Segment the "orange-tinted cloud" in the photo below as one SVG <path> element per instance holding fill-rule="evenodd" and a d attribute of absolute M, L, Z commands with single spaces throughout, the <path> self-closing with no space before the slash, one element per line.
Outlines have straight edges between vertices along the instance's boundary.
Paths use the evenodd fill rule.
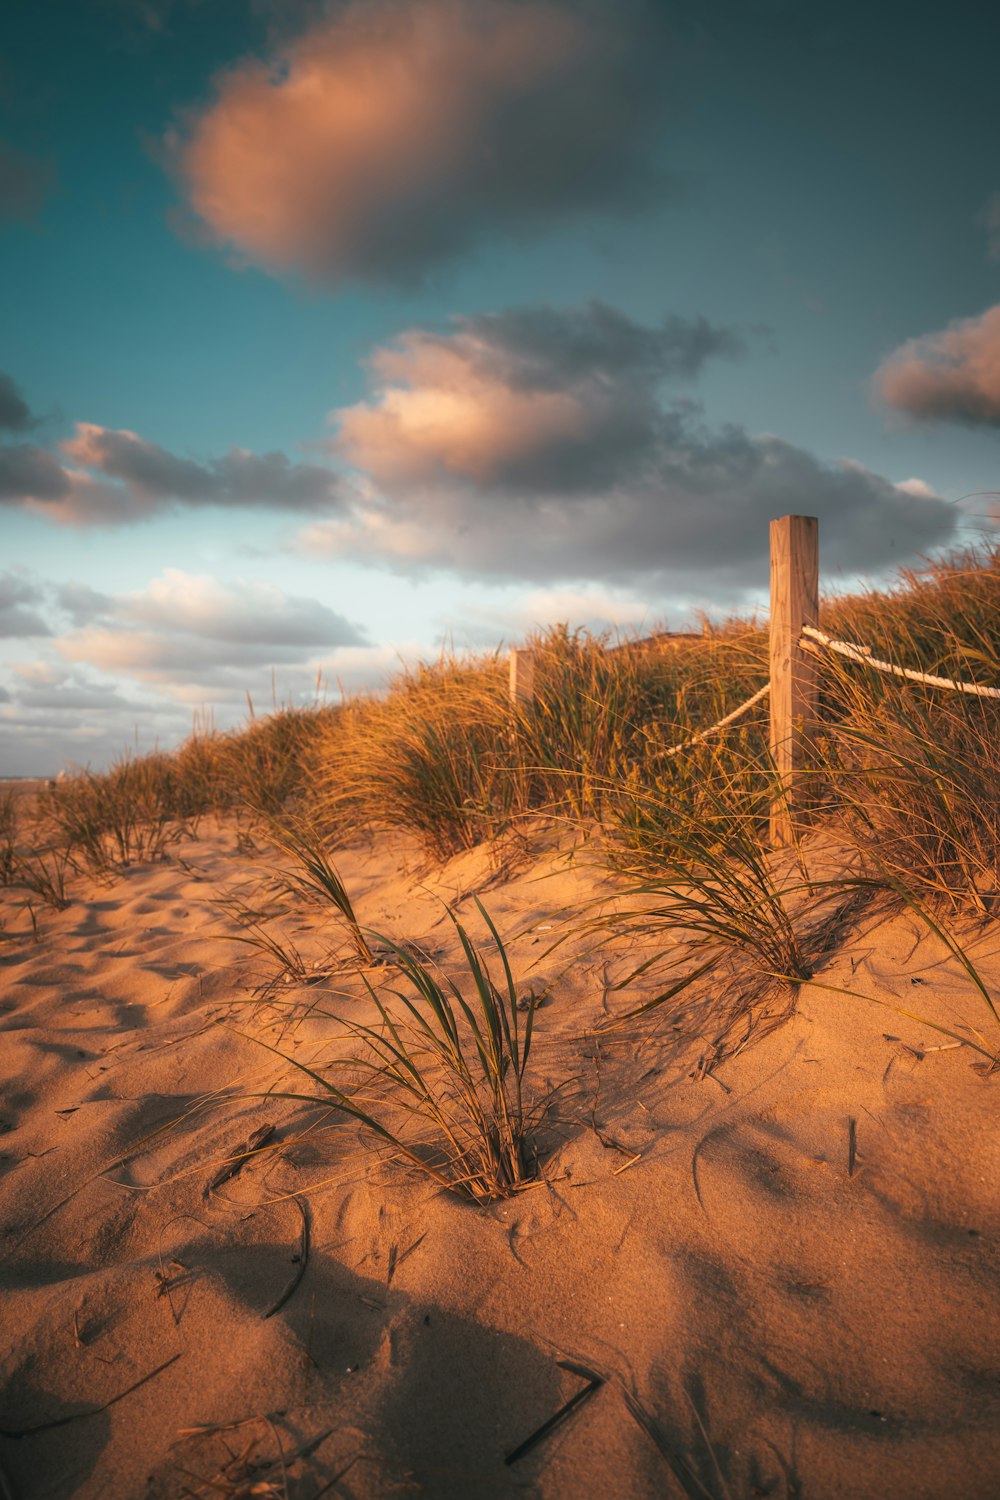
<path fill-rule="evenodd" d="M 919 419 L 956 421 L 971 425 L 1000 426 L 1000 303 L 977 317 L 954 321 L 946 329 L 907 341 L 884 361 L 875 375 L 875 389 L 888 404 Z"/>
<path fill-rule="evenodd" d="M 291 41 L 270 61 L 245 60 L 215 79 L 215 99 L 168 137 L 167 150 L 193 212 L 212 238 L 272 272 L 297 269 L 316 279 L 418 280 L 428 267 L 462 252 L 492 234 L 542 228 L 576 211 L 639 202 L 663 185 L 650 154 L 651 125 L 666 96 L 666 55 L 656 56 L 659 27 L 654 7 L 641 6 L 645 25 L 633 24 L 642 0 L 582 5 L 556 0 L 352 0 Z"/>
<path fill-rule="evenodd" d="M 734 424 L 710 430 L 684 388 L 710 356 L 740 352 L 736 334 L 700 319 L 667 318 L 657 327 L 642 326 L 601 302 L 575 309 L 525 308 L 459 320 L 449 335 L 415 328 L 373 355 L 374 390 L 368 401 L 337 411 L 334 448 L 370 480 L 349 511 L 310 526 L 301 541 L 308 550 L 381 561 L 407 573 L 437 567 L 472 576 L 532 581 L 674 579 L 694 569 L 718 585 L 730 575 L 748 586 L 766 576 L 767 523 L 775 514 L 806 509 L 820 517 L 828 563 L 852 572 L 890 564 L 949 540 L 956 523 L 951 507 L 913 479 L 899 486 L 851 461 L 829 464 L 771 434 L 749 434 Z"/>
<path fill-rule="evenodd" d="M 375 352 L 369 363 L 377 386 L 373 399 L 338 411 L 334 449 L 386 489 L 422 481 L 466 481 L 492 489 L 600 492 L 646 461 L 660 418 L 653 391 L 663 381 L 693 378 L 709 357 L 741 353 L 743 343 L 733 331 L 713 326 L 704 319 L 667 318 L 657 328 L 640 325 L 596 299 L 580 308 L 559 310 L 543 306 L 455 319 L 455 332 L 445 335 L 417 328 Z"/>
<path fill-rule="evenodd" d="M 579 443 L 586 435 L 587 407 L 577 395 L 562 391 L 534 391 L 511 388 L 500 375 L 476 371 L 474 361 L 458 342 L 448 349 L 415 333 L 407 336 L 399 348 L 372 362 L 380 376 L 405 382 L 384 387 L 375 403 L 362 403 L 338 412 L 340 435 L 337 447 L 353 463 L 382 485 L 429 478 L 442 471 L 480 483 L 493 480 L 514 462 L 528 461 L 558 442 Z"/>

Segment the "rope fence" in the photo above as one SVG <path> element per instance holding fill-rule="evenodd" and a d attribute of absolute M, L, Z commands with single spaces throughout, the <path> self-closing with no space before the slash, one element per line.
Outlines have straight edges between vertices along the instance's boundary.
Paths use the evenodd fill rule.
<path fill-rule="evenodd" d="M 815 642 L 844 657 L 885 673 L 916 682 L 962 692 L 984 698 L 1000 699 L 1000 689 L 942 677 L 899 666 L 874 657 L 870 647 L 835 640 L 816 627 L 805 625 L 802 629 L 800 643 L 803 650 L 815 652 Z"/>
<path fill-rule="evenodd" d="M 770 683 L 767 683 L 740 706 L 716 722 L 679 744 L 669 748 L 664 752 L 669 756 L 677 754 L 702 742 L 714 733 L 738 719 L 770 693 Z"/>
<path fill-rule="evenodd" d="M 1000 689 L 926 673 L 876 658 L 867 646 L 837 640 L 818 628 L 819 602 L 818 526 L 816 517 L 788 515 L 770 522 L 770 586 L 769 681 L 732 712 L 664 752 L 669 757 L 695 747 L 741 717 L 768 695 L 770 699 L 769 743 L 778 792 L 771 805 L 770 836 L 773 847 L 791 843 L 797 826 L 807 826 L 809 809 L 809 759 L 819 715 L 819 665 L 825 651 L 898 678 L 986 699 L 1000 700 Z M 533 651 L 512 650 L 510 666 L 510 697 L 515 706 L 530 703 L 535 695 Z M 648 648 L 676 638 L 668 633 L 635 644 Z"/>

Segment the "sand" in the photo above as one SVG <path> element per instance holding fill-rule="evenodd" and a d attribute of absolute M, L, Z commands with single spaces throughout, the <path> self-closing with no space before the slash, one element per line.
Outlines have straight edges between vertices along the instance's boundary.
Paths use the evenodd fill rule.
<path fill-rule="evenodd" d="M 304 1011 L 343 988 L 357 1017 L 368 1003 L 353 976 L 256 995 L 268 963 L 226 938 L 238 930 L 214 903 L 221 892 L 248 892 L 267 870 L 224 824 L 210 824 L 163 863 L 125 870 L 107 885 L 77 878 L 66 911 L 38 908 L 35 933 L 17 890 L 0 893 L 0 1237 L 0 1497 L 27 1500 L 197 1496 L 578 1496 L 847 1497 L 909 1500 L 996 1496 L 1000 1463 L 1000 1076 L 929 1023 L 995 1036 L 996 1025 L 960 964 L 911 914 L 864 914 L 825 961 L 818 981 L 870 995 L 878 1006 L 807 984 L 781 1025 L 758 1007 L 717 1047 L 720 1014 L 741 1009 L 739 968 L 708 976 L 683 1004 L 597 1038 L 593 1029 L 643 996 L 607 990 L 640 952 L 628 939 L 593 948 L 580 937 L 544 956 L 566 914 L 610 888 L 586 852 L 547 851 L 515 875 L 496 875 L 480 852 L 429 872 L 406 841 L 386 838 L 336 856 L 364 923 L 429 948 L 453 968 L 458 950 L 441 898 L 481 933 L 471 894 L 476 889 L 511 945 L 519 984 L 553 984 L 539 1011 L 529 1076 L 537 1093 L 563 1085 L 539 1137 L 544 1181 L 511 1200 L 479 1207 L 383 1161 L 353 1121 L 310 1105 L 261 1095 L 288 1071 L 262 1041 L 307 1061 L 329 1046 L 333 1024 Z M 341 929 L 304 906 L 286 926 L 308 961 L 323 958 Z M 994 995 L 1000 988 L 997 941 L 980 936 L 971 950 Z M 222 1166 L 269 1126 L 263 1148 L 214 1187 Z M 506 1462 L 578 1392 L 566 1418 Z"/>

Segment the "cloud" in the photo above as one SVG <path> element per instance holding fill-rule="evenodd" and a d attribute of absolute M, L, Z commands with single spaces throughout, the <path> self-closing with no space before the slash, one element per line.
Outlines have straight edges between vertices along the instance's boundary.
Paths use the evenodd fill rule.
<path fill-rule="evenodd" d="M 13 379 L 7 374 L 0 372 L 0 430 L 17 432 L 26 430 L 36 424 L 28 406 Z"/>
<path fill-rule="evenodd" d="M 20 503 L 28 499 L 43 503 L 62 502 L 69 494 L 72 487 L 71 477 L 53 455 L 45 449 L 30 444 L 17 444 L 0 447 L 0 503 Z"/>
<path fill-rule="evenodd" d="M 464 599 L 442 623 L 442 639 L 459 647 L 496 648 L 505 642 L 509 645 L 524 639 L 533 630 L 562 622 L 573 628 L 584 627 L 594 632 L 626 635 L 652 630 L 661 617 L 651 606 L 649 599 L 619 590 L 609 590 L 591 584 L 510 591 L 495 590 L 470 600 Z"/>
<path fill-rule="evenodd" d="M 77 423 L 75 434 L 60 445 L 64 462 L 45 449 L 25 444 L 0 447 L 0 503 L 22 504 L 58 522 L 77 526 L 130 524 L 179 507 L 243 507 L 326 513 L 343 505 L 342 480 L 330 469 L 321 465 L 293 463 L 281 452 L 260 455 L 235 447 L 222 457 L 201 462 L 177 456 L 127 430 L 113 430 L 89 423 Z"/>
<path fill-rule="evenodd" d="M 207 575 L 191 575 L 169 567 L 142 592 L 125 596 L 118 603 L 118 615 L 124 622 L 174 631 L 214 641 L 254 646 L 299 648 L 361 643 L 362 635 L 340 615 L 313 599 L 289 596 L 269 584 L 246 580 L 227 588 Z"/>
<path fill-rule="evenodd" d="M 82 625 L 107 615 L 113 611 L 114 601 L 112 597 L 94 590 L 87 585 L 75 582 L 55 586 L 53 591 L 57 605 L 68 616 L 74 625 Z"/>
<path fill-rule="evenodd" d="M 131 709 L 145 710 L 147 705 L 126 698 L 115 683 L 95 681 L 76 669 L 61 669 L 49 663 L 38 661 L 19 665 L 12 668 L 17 679 L 16 701 L 21 708 L 35 713 L 39 711 Z"/>
<path fill-rule="evenodd" d="M 0 574 L 0 638 L 19 638 L 45 636 L 53 634 L 45 620 L 35 610 L 24 607 L 43 603 L 44 591 L 37 585 L 15 573 Z"/>
<path fill-rule="evenodd" d="M 86 624 L 54 643 L 64 660 L 83 663 L 144 682 L 173 686 L 196 683 L 234 687 L 242 694 L 247 670 L 280 665 L 301 666 L 321 648 L 364 645 L 363 633 L 343 616 L 315 600 L 290 596 L 268 584 L 245 579 L 227 586 L 210 577 L 168 569 L 143 590 L 109 600 L 98 623 Z"/>
<path fill-rule="evenodd" d="M 865 573 L 947 541 L 955 529 L 954 512 L 941 498 L 901 487 L 851 461 L 829 464 L 771 434 L 752 435 L 735 425 L 710 429 L 689 397 L 671 392 L 670 384 L 696 373 L 710 355 L 738 352 L 736 335 L 698 320 L 669 319 L 657 328 L 642 328 L 597 302 L 581 310 L 529 309 L 460 321 L 450 336 L 412 329 L 371 359 L 375 389 L 369 401 L 333 413 L 338 429 L 331 445 L 369 478 L 351 514 L 308 527 L 301 540 L 308 549 L 388 563 L 405 572 L 437 567 L 468 576 L 540 582 L 682 580 L 689 569 L 727 589 L 739 578 L 750 588 L 766 578 L 768 521 L 786 512 L 818 515 L 827 565 Z"/>
<path fill-rule="evenodd" d="M 1000 303 L 976 317 L 952 321 L 946 329 L 906 341 L 883 362 L 876 373 L 874 383 L 876 391 L 887 404 L 922 420 L 948 420 L 974 426 L 1000 426 Z"/>
<path fill-rule="evenodd" d="M 7 222 L 31 223 L 36 220 L 42 205 L 55 183 L 55 170 L 52 163 L 21 152 L 0 140 L 0 224 Z"/>
<path fill-rule="evenodd" d="M 396 344 L 376 351 L 370 363 L 379 387 L 373 400 L 336 412 L 339 431 L 332 447 L 381 485 L 393 488 L 424 481 L 443 485 L 467 482 L 515 493 L 603 492 L 628 472 L 640 474 L 656 446 L 663 419 L 657 396 L 661 383 L 693 378 L 712 355 L 737 355 L 744 346 L 734 331 L 715 327 L 703 319 L 668 318 L 657 328 L 645 328 L 597 300 L 579 309 L 527 308 L 455 320 L 457 332 L 445 337 L 420 328 L 403 334 Z"/>
<path fill-rule="evenodd" d="M 496 235 L 534 233 L 596 209 L 633 207 L 662 196 L 666 183 L 652 161 L 654 125 L 671 93 L 663 25 L 656 7 L 637 0 L 588 0 L 352 0 L 284 43 L 267 62 L 248 58 L 217 77 L 212 102 L 191 114 L 166 140 L 166 153 L 204 235 L 273 273 L 296 269 L 314 279 L 417 283 L 427 271 Z"/>

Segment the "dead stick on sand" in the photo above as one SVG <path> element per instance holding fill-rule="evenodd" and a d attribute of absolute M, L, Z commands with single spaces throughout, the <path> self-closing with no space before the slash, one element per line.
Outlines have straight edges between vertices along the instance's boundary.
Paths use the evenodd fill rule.
<path fill-rule="evenodd" d="M 103 1404 L 87 1408 L 81 1411 L 19 1429 L 0 1428 L 0 1435 L 9 1439 L 16 1440 L 58 1428 L 79 1420 L 101 1414 L 151 1380 L 182 1357 L 182 1351 L 177 1353 L 124 1390 Z"/>
<path fill-rule="evenodd" d="M 251 1133 L 245 1142 L 227 1158 L 223 1165 L 209 1181 L 203 1191 L 203 1197 L 207 1198 L 222 1185 L 240 1172 L 245 1163 L 267 1143 L 274 1134 L 276 1128 L 273 1123 L 265 1123 Z"/>
<path fill-rule="evenodd" d="M 298 1196 L 293 1195 L 293 1200 L 299 1210 L 302 1222 L 299 1248 L 296 1269 L 277 1301 L 263 1315 L 263 1321 L 273 1316 L 288 1302 L 303 1278 L 308 1265 L 310 1244 L 308 1211 Z"/>
<path fill-rule="evenodd" d="M 551 1417 L 509 1454 L 504 1459 L 505 1466 L 510 1466 L 517 1462 L 553 1431 L 565 1422 L 572 1413 L 595 1393 L 605 1382 L 604 1377 L 583 1367 L 567 1361 L 558 1361 L 558 1367 L 585 1378 L 589 1382 L 571 1398 Z"/>

